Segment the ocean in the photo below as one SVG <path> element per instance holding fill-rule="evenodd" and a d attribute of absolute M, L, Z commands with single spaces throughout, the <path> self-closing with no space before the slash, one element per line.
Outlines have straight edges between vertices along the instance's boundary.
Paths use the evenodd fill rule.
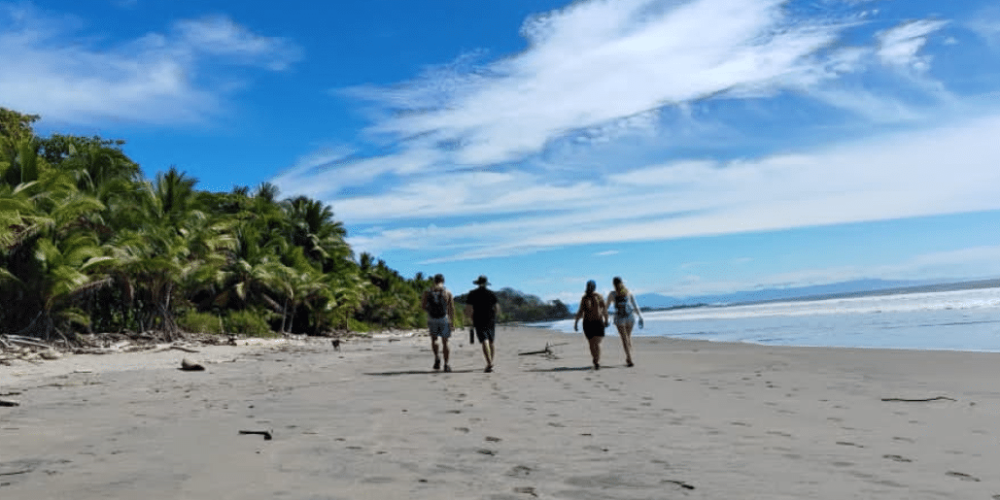
<path fill-rule="evenodd" d="M 672 338 L 751 343 L 766 345 L 948 350 L 1000 352 L 1000 287 L 957 291 L 866 296 L 819 300 L 802 300 L 761 304 L 694 308 L 644 312 L 645 329 L 634 328 L 633 336 L 663 336 Z M 538 325 L 573 334 L 572 319 Z M 618 336 L 613 324 L 608 330 L 608 336 Z"/>

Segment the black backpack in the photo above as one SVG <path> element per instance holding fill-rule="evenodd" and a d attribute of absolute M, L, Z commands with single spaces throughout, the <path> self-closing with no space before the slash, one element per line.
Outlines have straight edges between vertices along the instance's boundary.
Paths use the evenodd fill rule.
<path fill-rule="evenodd" d="M 442 289 L 434 289 L 430 291 L 427 303 L 427 312 L 431 318 L 442 318 L 447 315 L 446 304 L 446 300 L 444 292 Z"/>

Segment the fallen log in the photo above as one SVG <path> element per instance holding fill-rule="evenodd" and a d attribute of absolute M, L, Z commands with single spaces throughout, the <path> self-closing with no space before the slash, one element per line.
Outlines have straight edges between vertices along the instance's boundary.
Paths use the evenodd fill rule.
<path fill-rule="evenodd" d="M 20 406 L 20 403 L 16 401 L 0 399 L 0 407 L 15 407 Z"/>
<path fill-rule="evenodd" d="M 956 399 L 944 396 L 938 396 L 934 397 L 917 399 L 893 398 L 882 398 L 881 401 L 886 402 L 927 402 L 931 401 L 942 400 L 957 401 Z"/>
<path fill-rule="evenodd" d="M 204 371 L 205 367 L 201 364 L 190 360 L 186 358 L 184 358 L 181 363 L 181 370 L 188 371 Z"/>
<path fill-rule="evenodd" d="M 263 431 L 243 430 L 239 430 L 239 434 L 244 435 L 262 435 L 264 438 L 264 440 L 272 440 L 272 433 L 269 431 Z"/>

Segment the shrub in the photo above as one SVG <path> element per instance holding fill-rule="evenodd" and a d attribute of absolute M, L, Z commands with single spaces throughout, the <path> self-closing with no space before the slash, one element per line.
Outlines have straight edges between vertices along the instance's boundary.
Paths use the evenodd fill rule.
<path fill-rule="evenodd" d="M 219 317 L 210 313 L 201 313 L 193 310 L 185 313 L 177 319 L 177 323 L 182 331 L 192 333 L 207 333 L 218 334 L 222 333 L 222 324 Z"/>
<path fill-rule="evenodd" d="M 262 317 L 252 310 L 244 310 L 242 311 L 233 311 L 228 314 L 225 321 L 227 332 L 231 333 L 265 337 L 276 336 L 276 332 L 272 331 L 266 319 Z"/>
<path fill-rule="evenodd" d="M 371 330 L 371 326 L 366 323 L 353 318 L 348 318 L 348 330 L 352 332 L 365 333 Z"/>

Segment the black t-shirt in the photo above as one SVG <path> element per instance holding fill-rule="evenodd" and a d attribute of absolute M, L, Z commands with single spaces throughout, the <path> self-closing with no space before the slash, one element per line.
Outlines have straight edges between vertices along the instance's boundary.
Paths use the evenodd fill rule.
<path fill-rule="evenodd" d="M 496 295 L 490 290 L 483 288 L 477 288 L 469 292 L 467 299 L 467 303 L 473 307 L 473 323 L 477 326 L 491 326 L 496 322 L 495 306 L 498 302 Z"/>

